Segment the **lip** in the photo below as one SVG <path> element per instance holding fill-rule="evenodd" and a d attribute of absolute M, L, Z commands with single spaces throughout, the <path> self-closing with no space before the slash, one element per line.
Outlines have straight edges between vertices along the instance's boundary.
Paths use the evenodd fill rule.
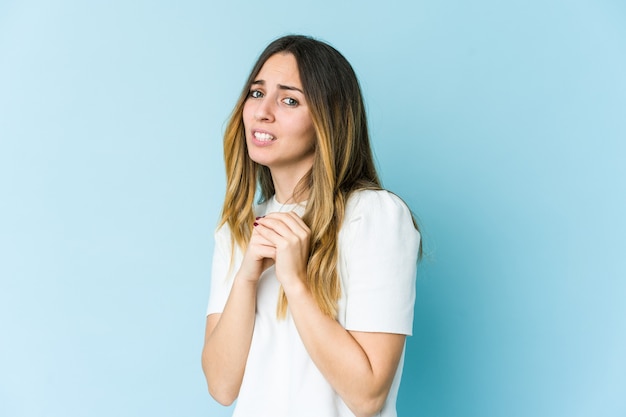
<path fill-rule="evenodd" d="M 276 136 L 271 132 L 261 129 L 252 129 L 250 132 L 250 138 L 251 142 L 257 146 L 261 146 L 261 147 L 270 145 L 276 141 Z M 269 135 L 273 137 L 273 139 L 271 140 L 265 140 L 265 141 L 257 139 L 255 135 L 256 133 L 260 133 Z"/>

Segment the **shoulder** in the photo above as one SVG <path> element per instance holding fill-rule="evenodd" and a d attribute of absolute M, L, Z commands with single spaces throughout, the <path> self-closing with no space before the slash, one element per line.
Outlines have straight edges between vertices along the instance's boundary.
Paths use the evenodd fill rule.
<path fill-rule="evenodd" d="M 416 272 L 420 243 L 420 235 L 414 224 L 410 210 L 400 198 L 391 192 L 383 190 L 365 190 L 352 193 L 346 206 L 345 218 L 339 238 L 340 271 L 343 299 L 343 314 L 340 318 L 346 329 L 358 331 L 411 334 L 412 330 Z"/>
<path fill-rule="evenodd" d="M 219 226 L 218 226 L 214 233 L 214 238 L 216 249 L 222 251 L 230 251 L 231 243 L 231 235 L 230 228 L 227 222 Z"/>
<path fill-rule="evenodd" d="M 347 201 L 341 233 L 346 241 L 354 243 L 362 239 L 372 239 L 382 242 L 388 239 L 395 240 L 415 241 L 419 247 L 420 232 L 416 228 L 412 213 L 406 203 L 398 196 L 386 190 L 361 190 L 353 192 Z"/>
<path fill-rule="evenodd" d="M 350 196 L 346 205 L 345 216 L 346 221 L 352 221 L 364 216 L 368 217 L 381 215 L 405 217 L 411 219 L 412 217 L 410 210 L 404 201 L 399 197 L 393 193 L 383 189 L 379 190 L 362 190 L 354 191 Z"/>

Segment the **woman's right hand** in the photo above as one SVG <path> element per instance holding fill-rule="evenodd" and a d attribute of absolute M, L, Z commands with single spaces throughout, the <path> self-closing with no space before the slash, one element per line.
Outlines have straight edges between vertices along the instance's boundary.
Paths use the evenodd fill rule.
<path fill-rule="evenodd" d="M 253 282 L 257 282 L 263 271 L 273 265 L 276 251 L 275 246 L 268 240 L 260 235 L 257 230 L 253 228 L 252 234 L 244 255 L 237 277 L 246 281 Z"/>

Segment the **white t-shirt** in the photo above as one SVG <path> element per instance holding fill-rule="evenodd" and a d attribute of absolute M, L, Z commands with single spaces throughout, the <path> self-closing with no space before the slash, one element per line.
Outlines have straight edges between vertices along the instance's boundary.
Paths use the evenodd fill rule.
<path fill-rule="evenodd" d="M 417 257 L 420 237 L 413 225 L 410 211 L 398 197 L 386 191 L 363 190 L 352 193 L 346 206 L 344 221 L 339 234 L 338 268 L 342 295 L 338 303 L 338 320 L 343 327 L 352 331 L 396 333 L 410 335 L 412 331 Z M 263 273 L 258 284 L 255 326 L 242 384 L 233 417 L 353 417 L 354 415 L 317 369 L 307 352 L 289 313 L 285 319 L 277 319 L 276 315 L 279 287 L 273 266 Z M 244 255 L 236 248 L 234 262 L 230 268 L 231 245 L 229 228 L 225 225 L 216 232 L 210 294 L 207 315 L 223 311 L 235 275 Z M 396 399 L 401 376 L 404 356 L 404 351 L 386 402 L 378 416 L 385 417 L 396 417 Z M 301 216 L 305 210 L 303 205 L 282 205 L 273 198 L 257 207 L 256 212 L 259 216 L 278 211 L 295 211 Z"/>

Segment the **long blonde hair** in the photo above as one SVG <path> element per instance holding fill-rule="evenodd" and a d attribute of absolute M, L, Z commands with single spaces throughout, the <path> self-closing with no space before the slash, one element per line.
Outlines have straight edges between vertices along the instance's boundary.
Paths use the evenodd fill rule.
<path fill-rule="evenodd" d="M 278 53 L 291 53 L 297 61 L 301 82 L 316 132 L 315 155 L 312 168 L 294 190 L 294 196 L 305 190 L 309 192 L 307 204 L 303 219 L 311 230 L 310 251 L 307 270 L 307 284 L 320 309 L 329 316 L 336 318 L 337 302 L 342 294 L 337 270 L 338 250 L 338 235 L 343 220 L 347 200 L 351 192 L 361 189 L 382 189 L 375 167 L 370 146 L 365 109 L 358 80 L 350 64 L 337 50 L 327 44 L 305 36 L 292 35 L 276 39 L 263 51 L 253 68 L 230 118 L 224 137 L 224 155 L 227 181 L 226 194 L 219 225 L 229 224 L 233 244 L 245 249 L 249 241 L 255 216 L 253 208 L 258 186 L 261 202 L 271 198 L 274 193 L 274 186 L 269 169 L 254 162 L 248 157 L 242 113 L 251 86 L 267 59 Z M 287 299 L 281 288 L 277 310 L 278 317 L 286 317 Z"/>

